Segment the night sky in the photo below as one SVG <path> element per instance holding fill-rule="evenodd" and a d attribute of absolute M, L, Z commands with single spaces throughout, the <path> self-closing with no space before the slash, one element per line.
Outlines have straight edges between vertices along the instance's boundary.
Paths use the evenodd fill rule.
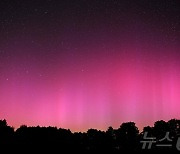
<path fill-rule="evenodd" d="M 150 125 L 157 120 L 168 120 L 172 118 L 180 118 L 180 9 L 180 0 L 63 0 L 0 0 L 0 119 L 6 119 L 8 123 L 16 128 L 23 124 L 34 126 L 38 125 L 43 126 L 49 125 L 71 129 L 73 131 L 84 131 L 90 128 L 94 128 L 106 130 L 108 126 L 118 127 L 122 122 L 133 121 L 140 127 Z"/>

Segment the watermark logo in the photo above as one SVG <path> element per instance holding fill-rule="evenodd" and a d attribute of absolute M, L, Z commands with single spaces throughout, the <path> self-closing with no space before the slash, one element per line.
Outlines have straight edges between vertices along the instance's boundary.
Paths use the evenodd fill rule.
<path fill-rule="evenodd" d="M 152 149 L 152 147 L 153 145 L 157 147 L 172 147 L 172 144 L 173 140 L 174 139 L 170 138 L 169 132 L 166 132 L 165 136 L 161 139 L 157 140 L 157 138 L 155 137 L 148 137 L 148 132 L 144 132 L 143 139 L 144 140 L 140 141 L 142 144 L 142 149 Z M 180 137 L 178 137 L 176 144 L 176 148 L 179 152 L 180 150 Z"/>

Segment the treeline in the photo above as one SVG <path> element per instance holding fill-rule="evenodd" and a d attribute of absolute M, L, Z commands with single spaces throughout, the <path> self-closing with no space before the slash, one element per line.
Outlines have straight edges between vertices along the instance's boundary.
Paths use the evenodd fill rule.
<path fill-rule="evenodd" d="M 7 124 L 6 120 L 0 120 L 0 146 L 6 145 L 27 146 L 25 145 L 36 146 L 43 146 L 43 148 L 50 146 L 52 146 L 57 149 L 68 149 L 75 150 L 94 151 L 99 150 L 122 151 L 148 151 L 146 150 L 153 151 L 180 151 L 180 120 L 173 119 L 166 122 L 162 120 L 155 122 L 153 127 L 148 126 L 144 128 L 142 132 L 139 131 L 134 122 L 129 122 L 121 124 L 119 128 L 117 129 L 110 127 L 106 131 L 102 131 L 94 129 L 89 129 L 86 133 L 81 132 L 77 132 L 73 133 L 68 129 L 64 129 L 55 127 L 39 127 L 41 126 L 33 127 L 27 127 L 25 124 L 16 130 L 12 127 Z"/>

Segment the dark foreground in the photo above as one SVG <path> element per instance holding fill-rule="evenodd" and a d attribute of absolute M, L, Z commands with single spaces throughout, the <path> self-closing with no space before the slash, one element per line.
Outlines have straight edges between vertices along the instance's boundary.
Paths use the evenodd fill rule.
<path fill-rule="evenodd" d="M 148 126 L 144 128 L 142 132 L 140 133 L 134 122 L 123 123 L 118 129 L 114 129 L 110 126 L 106 131 L 102 131 L 94 129 L 90 129 L 85 133 L 77 132 L 73 133 L 69 130 L 60 128 L 52 127 L 28 127 L 24 125 L 19 128 L 15 131 L 13 127 L 7 125 L 6 120 L 0 120 L 0 148 L 4 147 L 8 150 L 26 149 L 27 151 L 32 152 L 36 149 L 43 151 L 65 151 L 78 152 L 76 151 L 93 152 L 99 151 L 103 152 L 107 151 L 112 152 L 122 152 L 126 151 L 137 152 L 155 152 L 153 151 L 162 152 L 180 152 L 180 120 L 174 119 L 166 122 L 162 120 L 155 122 L 153 127 Z"/>

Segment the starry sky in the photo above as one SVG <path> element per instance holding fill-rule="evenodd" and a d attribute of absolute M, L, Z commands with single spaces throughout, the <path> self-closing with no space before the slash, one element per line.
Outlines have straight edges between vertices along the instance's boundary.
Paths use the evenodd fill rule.
<path fill-rule="evenodd" d="M 58 127 L 69 128 L 73 131 L 84 131 L 90 128 L 94 128 L 105 130 L 110 126 L 117 127 L 123 122 L 134 121 L 140 128 L 147 125 L 152 125 L 155 120 L 168 120 L 172 118 L 180 118 L 180 5 L 180 0 L 77 0 L 0 0 L 0 119 L 6 119 L 8 123 L 16 128 L 23 124 L 32 126 L 36 125 L 45 126 L 49 125 Z"/>

